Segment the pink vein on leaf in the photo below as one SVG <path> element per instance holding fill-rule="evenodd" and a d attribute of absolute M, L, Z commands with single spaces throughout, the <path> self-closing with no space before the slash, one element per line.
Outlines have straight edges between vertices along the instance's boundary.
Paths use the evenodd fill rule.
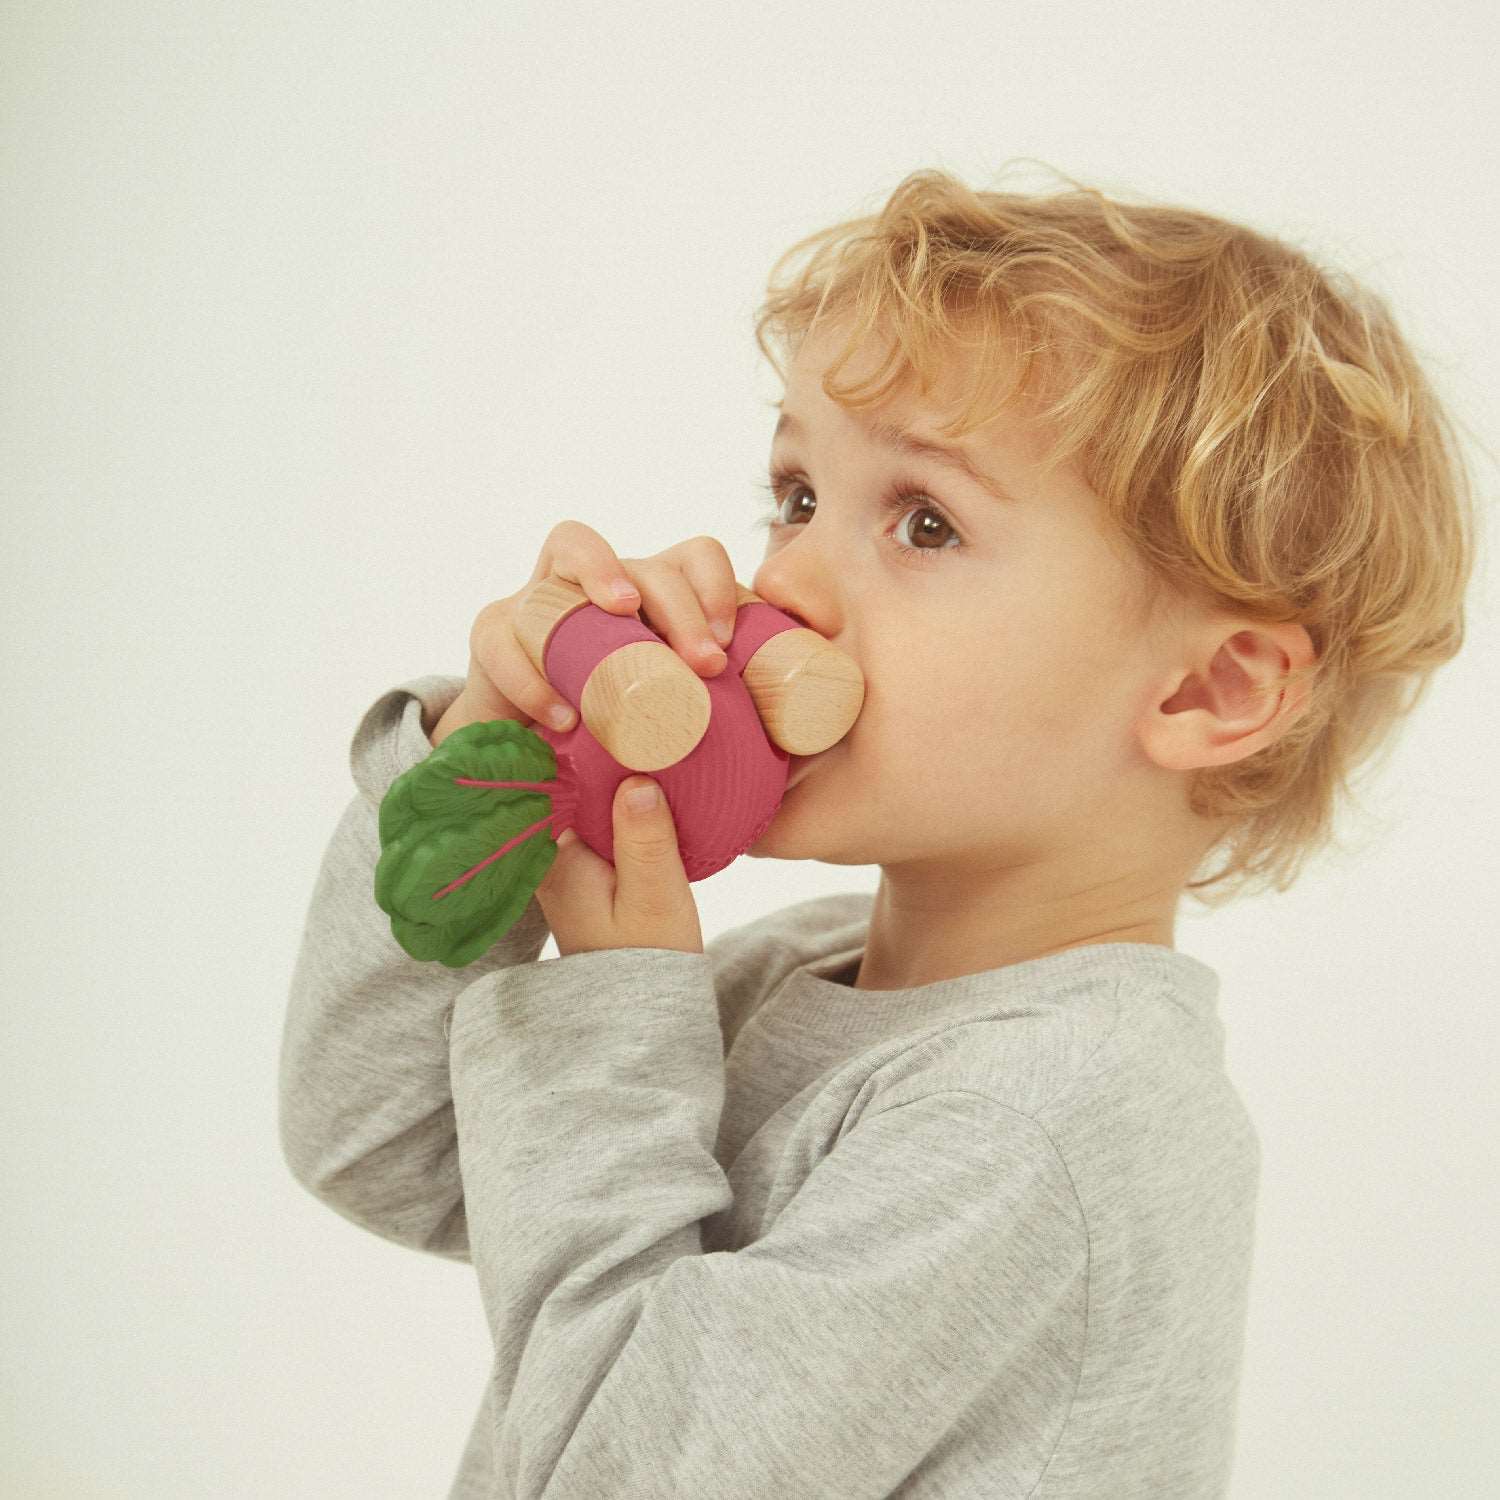
<path fill-rule="evenodd" d="M 553 822 L 559 814 L 549 813 L 547 817 L 540 819 L 513 837 L 497 850 L 434 894 L 432 899 L 439 899 L 473 878 L 488 866 L 502 857 L 518 844 L 533 836 L 538 830 Z M 516 788 L 548 793 L 556 792 L 559 784 L 556 780 L 538 781 L 494 781 L 469 778 L 453 778 L 455 785 L 491 788 Z"/>

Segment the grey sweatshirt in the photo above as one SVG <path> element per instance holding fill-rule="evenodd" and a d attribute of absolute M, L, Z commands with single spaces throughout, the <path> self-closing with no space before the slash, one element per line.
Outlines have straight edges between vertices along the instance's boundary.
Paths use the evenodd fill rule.
<path fill-rule="evenodd" d="M 430 675 L 384 693 L 360 720 L 349 750 L 355 788 L 317 874 L 291 987 L 279 1072 L 281 1146 L 294 1179 L 345 1218 L 384 1239 L 473 1265 L 495 1356 L 448 1500 L 731 1497 L 735 1500 L 1167 1499 L 1224 1495 L 1231 1465 L 1260 1159 L 1258 1138 L 1224 1066 L 1216 971 L 1179 950 L 1106 942 L 907 989 L 853 989 L 874 898 L 860 891 L 800 901 L 717 935 L 700 954 L 634 947 L 537 960 L 549 932 L 536 900 L 501 942 L 464 970 L 410 959 L 373 898 L 379 804 L 394 777 L 432 752 L 420 716 L 438 717 L 463 680 Z"/>

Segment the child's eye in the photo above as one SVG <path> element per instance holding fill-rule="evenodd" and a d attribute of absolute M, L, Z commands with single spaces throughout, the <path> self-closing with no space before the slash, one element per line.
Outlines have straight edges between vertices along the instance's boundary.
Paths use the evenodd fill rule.
<path fill-rule="evenodd" d="M 924 511 L 937 520 L 937 527 L 918 531 L 913 535 L 930 538 L 946 533 L 952 538 L 938 546 L 918 547 L 904 543 L 895 537 L 900 520 L 890 533 L 898 551 L 922 564 L 932 561 L 934 552 L 962 550 L 966 544 L 945 514 L 923 491 L 899 482 L 880 502 L 881 509 L 903 519 L 906 515 Z M 772 502 L 770 512 L 761 516 L 756 524 L 773 532 L 789 524 L 777 521 L 777 514 L 788 495 L 796 490 L 812 490 L 788 470 L 772 471 L 769 481 L 758 486 L 770 494 Z"/>

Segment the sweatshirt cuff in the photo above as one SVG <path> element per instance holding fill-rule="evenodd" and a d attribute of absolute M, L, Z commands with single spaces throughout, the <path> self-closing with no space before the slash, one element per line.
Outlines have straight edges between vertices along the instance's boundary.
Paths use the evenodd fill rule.
<path fill-rule="evenodd" d="M 350 743 L 349 760 L 352 777 L 361 795 L 377 810 L 395 779 L 433 753 L 434 748 L 421 724 L 426 713 L 435 723 L 462 691 L 466 678 L 430 673 L 386 691 L 363 714 Z"/>

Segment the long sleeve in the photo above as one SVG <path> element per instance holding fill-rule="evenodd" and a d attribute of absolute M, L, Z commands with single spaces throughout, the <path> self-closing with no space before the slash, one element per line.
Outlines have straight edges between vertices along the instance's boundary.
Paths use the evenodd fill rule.
<path fill-rule="evenodd" d="M 448 1024 L 455 997 L 478 977 L 535 961 L 549 934 L 535 898 L 500 943 L 461 971 L 412 959 L 397 943 L 374 896 L 374 871 L 380 855 L 379 805 L 394 779 L 433 751 L 421 721 L 425 709 L 435 721 L 458 693 L 464 679 L 433 674 L 384 692 L 362 717 L 350 745 L 350 768 L 357 790 L 334 829 L 313 888 L 290 988 L 279 1063 L 279 1127 L 283 1155 L 296 1181 L 350 1221 L 386 1239 L 457 1260 L 470 1258 L 448 1068 Z"/>
<path fill-rule="evenodd" d="M 704 1252 L 700 1223 L 732 1202 L 732 1187 L 713 1154 L 726 1090 L 712 978 L 706 955 L 638 948 L 577 953 L 471 983 L 455 1002 L 449 1057 L 474 1265 L 496 1356 L 485 1404 L 493 1493 L 514 1500 L 731 1495 L 743 1500 L 819 1495 L 881 1500 L 953 1446 L 989 1442 L 968 1423 L 982 1402 L 1024 1424 L 1046 1409 L 1065 1411 L 1077 1378 L 1087 1260 L 1087 1234 L 1067 1168 L 1040 1124 L 981 1092 L 943 1087 L 829 1120 L 828 1147 L 761 1237 L 736 1250 Z M 987 1470 L 978 1495 L 1030 1495 L 1047 1458 L 1045 1452 Z"/>

